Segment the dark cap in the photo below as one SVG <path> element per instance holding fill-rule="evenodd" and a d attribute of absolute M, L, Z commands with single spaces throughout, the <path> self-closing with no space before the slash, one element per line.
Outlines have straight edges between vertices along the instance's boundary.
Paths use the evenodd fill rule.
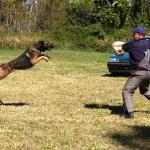
<path fill-rule="evenodd" d="M 133 28 L 135 29 L 131 30 L 131 32 L 132 34 L 139 33 L 143 35 L 145 35 L 145 28 L 141 26 L 142 27 Z"/>

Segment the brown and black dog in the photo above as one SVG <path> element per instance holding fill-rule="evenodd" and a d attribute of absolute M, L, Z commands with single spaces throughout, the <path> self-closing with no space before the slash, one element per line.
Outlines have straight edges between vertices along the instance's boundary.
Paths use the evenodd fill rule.
<path fill-rule="evenodd" d="M 42 52 L 47 51 L 45 50 L 50 50 L 54 47 L 53 44 L 50 43 L 46 41 L 39 41 L 35 43 L 34 43 L 31 48 L 28 49 L 22 54 L 18 57 L 7 63 L 1 64 L 0 67 L 0 80 L 2 80 L 4 78 L 10 73 L 14 70 L 22 70 L 27 69 L 32 67 L 37 63 L 42 60 L 48 61 L 49 57 L 41 53 Z"/>

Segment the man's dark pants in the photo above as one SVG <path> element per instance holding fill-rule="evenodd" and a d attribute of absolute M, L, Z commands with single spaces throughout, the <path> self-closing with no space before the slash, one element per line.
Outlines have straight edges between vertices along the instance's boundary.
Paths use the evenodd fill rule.
<path fill-rule="evenodd" d="M 139 89 L 140 93 L 146 97 L 146 98 L 150 100 L 150 91 L 149 87 L 150 81 L 150 71 L 134 71 L 130 77 L 128 79 L 122 91 L 123 101 L 125 108 L 128 113 L 134 112 L 134 99 L 133 97 L 136 89 L 139 87 Z"/>

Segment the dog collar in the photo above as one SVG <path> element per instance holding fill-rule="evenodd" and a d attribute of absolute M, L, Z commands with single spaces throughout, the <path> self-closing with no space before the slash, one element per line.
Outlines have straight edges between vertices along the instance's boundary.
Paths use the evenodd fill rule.
<path fill-rule="evenodd" d="M 40 51 L 35 48 L 30 48 L 29 50 L 31 51 L 35 51 L 39 52 Z"/>

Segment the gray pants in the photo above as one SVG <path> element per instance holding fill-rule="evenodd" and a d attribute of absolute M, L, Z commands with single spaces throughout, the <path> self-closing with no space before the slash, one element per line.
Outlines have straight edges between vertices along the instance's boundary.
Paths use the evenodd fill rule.
<path fill-rule="evenodd" d="M 128 79 L 122 91 L 123 101 L 125 108 L 129 113 L 134 111 L 134 99 L 133 97 L 136 89 L 139 87 L 139 89 L 140 93 L 146 97 L 146 98 L 150 100 L 150 91 L 149 87 L 150 81 L 150 71 L 137 71 L 133 73 Z"/>

